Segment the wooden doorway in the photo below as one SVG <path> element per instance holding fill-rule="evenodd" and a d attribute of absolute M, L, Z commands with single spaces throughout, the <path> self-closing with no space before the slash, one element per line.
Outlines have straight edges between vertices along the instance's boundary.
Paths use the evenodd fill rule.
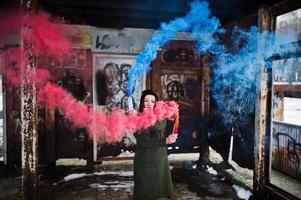
<path fill-rule="evenodd" d="M 209 109 L 209 93 L 210 71 L 208 64 L 210 60 L 208 56 L 199 56 L 196 51 L 195 46 L 193 41 L 172 40 L 158 52 L 156 60 L 153 61 L 153 68 L 151 73 L 150 73 L 147 85 L 158 93 L 160 99 L 165 101 L 172 100 L 176 101 L 180 107 L 180 132 L 176 143 L 170 148 L 171 152 L 189 152 L 198 151 L 202 135 L 207 133 L 208 120 L 204 119 L 208 117 Z"/>

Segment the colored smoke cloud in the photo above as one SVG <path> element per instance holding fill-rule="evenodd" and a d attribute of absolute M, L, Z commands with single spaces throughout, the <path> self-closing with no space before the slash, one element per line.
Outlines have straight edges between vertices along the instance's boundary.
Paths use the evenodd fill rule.
<path fill-rule="evenodd" d="M 204 1 L 203 2 L 195 1 L 190 4 L 190 12 L 184 17 L 176 19 L 168 23 L 162 23 L 159 29 L 155 32 L 146 45 L 143 51 L 137 55 L 135 59 L 136 63 L 131 69 L 128 78 L 128 95 L 131 96 L 136 80 L 142 75 L 146 73 L 151 69 L 150 66 L 151 62 L 156 58 L 157 52 L 160 48 L 166 44 L 172 37 L 175 37 L 177 32 L 184 31 L 190 31 L 194 37 L 202 37 L 198 45 L 199 51 L 205 51 L 212 46 L 215 40 L 213 34 L 218 32 L 222 32 L 224 30 L 219 29 L 220 23 L 218 19 L 212 16 L 210 11 L 208 2 Z"/>
<path fill-rule="evenodd" d="M 252 27 L 248 30 L 242 30 L 236 27 L 232 32 L 232 40 L 231 49 L 226 48 L 221 42 L 217 36 L 222 34 L 226 31 L 221 28 L 219 20 L 212 15 L 207 2 L 193 1 L 190 5 L 190 12 L 184 17 L 178 18 L 168 23 L 163 23 L 146 45 L 144 50 L 136 57 L 136 63 L 130 71 L 128 85 L 128 94 L 131 95 L 136 79 L 150 70 L 150 62 L 156 58 L 157 51 L 180 31 L 188 31 L 196 40 L 196 48 L 200 54 L 208 53 L 212 55 L 212 68 L 213 74 L 211 88 L 212 96 L 215 100 L 226 121 L 231 123 L 236 120 L 243 120 L 254 112 L 256 92 L 256 75 L 259 65 L 266 62 L 271 57 L 276 54 L 283 54 L 296 50 L 296 45 L 279 45 L 279 41 L 285 41 L 287 36 L 270 33 L 260 33 L 257 27 Z M 77 127 L 86 127 L 89 131 L 91 137 L 109 142 L 120 141 L 125 134 L 125 130 L 132 133 L 140 129 L 151 126 L 155 121 L 173 117 L 179 111 L 174 102 L 164 103 L 159 101 L 154 112 L 146 111 L 134 117 L 129 117 L 121 110 L 114 110 L 109 116 L 102 112 L 94 112 L 88 106 L 76 101 L 71 95 L 61 88 L 46 82 L 50 80 L 49 65 L 40 66 L 37 61 L 37 71 L 33 78 L 39 89 L 38 103 L 45 103 L 52 108 L 63 110 L 66 117 Z M 37 60 L 49 57 L 54 60 L 60 60 L 71 52 L 71 44 L 65 37 L 62 30 L 53 24 L 59 22 L 51 20 L 49 15 L 43 12 L 24 18 L 22 13 L 16 12 L 0 18 L 0 37 L 4 39 L 12 33 L 21 35 L 22 29 L 23 39 L 34 44 Z M 26 64 L 26 59 L 22 48 L 17 46 L 5 50 L 4 55 L 5 61 L 0 70 L 8 82 L 18 88 L 22 84 L 21 75 Z M 24 25 L 31 28 L 24 29 Z M 267 67 L 272 66 L 268 62 Z"/>
<path fill-rule="evenodd" d="M 74 97 L 60 87 L 52 84 L 48 83 L 39 92 L 38 97 L 38 102 L 47 104 L 50 108 L 62 110 L 66 118 L 70 121 L 77 127 L 83 127 L 87 128 L 91 138 L 108 142 L 114 142 L 121 141 L 126 134 L 132 134 L 143 128 L 145 129 L 153 125 L 157 120 L 170 119 L 178 115 L 178 106 L 174 101 L 166 102 L 160 101 L 156 103 L 155 109 L 147 109 L 135 116 L 130 116 L 125 113 L 124 110 L 120 109 L 113 110 L 110 114 L 105 114 L 103 111 L 95 112 L 86 105 L 76 101 Z"/>
<path fill-rule="evenodd" d="M 70 55 L 71 48 L 71 44 L 64 36 L 63 30 L 56 24 L 63 23 L 58 20 L 53 20 L 46 12 L 40 12 L 35 15 L 26 16 L 21 12 L 12 11 L 9 13 L 5 12 L 6 16 L 1 15 L 0 22 L 0 28 L 2 32 L 0 36 L 3 41 L 10 37 L 10 34 L 14 34 L 17 40 L 20 40 L 22 34 L 23 42 L 31 41 L 29 42 L 34 45 L 35 56 L 37 61 L 48 58 L 50 58 L 53 62 L 61 60 L 65 57 Z M 4 61 L 1 67 L 1 71 L 8 83 L 16 87 L 19 87 L 22 81 L 21 79 L 24 68 L 26 65 L 26 56 L 22 46 L 18 45 L 18 46 L 8 48 L 4 53 Z M 37 66 L 37 77 L 34 79 L 39 86 L 46 83 L 47 80 L 50 76 L 47 70 L 51 67 L 46 65 L 47 66 Z M 14 41 L 19 44 L 22 41 Z M 35 63 L 39 65 L 39 62 Z"/>
<path fill-rule="evenodd" d="M 169 119 L 178 114 L 178 106 L 173 102 L 166 103 L 158 102 L 155 111 L 147 110 L 136 116 L 129 116 L 122 110 L 115 110 L 108 114 L 100 111 L 95 113 L 89 106 L 77 101 L 74 97 L 65 90 L 49 82 L 50 78 L 49 66 L 48 59 L 53 62 L 62 60 L 66 56 L 70 55 L 71 48 L 71 44 L 65 37 L 59 26 L 54 24 L 59 22 L 51 20 L 50 15 L 40 11 L 37 15 L 25 16 L 20 13 L 17 14 L 22 20 L 11 15 L 4 18 L 9 21 L 0 20 L 0 28 L 5 28 L 5 32 L 8 34 L 12 32 L 22 33 L 22 39 L 26 42 L 33 44 L 36 58 L 36 71 L 30 78 L 36 83 L 38 90 L 38 104 L 45 104 L 50 108 L 62 110 L 65 117 L 76 127 L 83 127 L 87 129 L 91 138 L 108 142 L 114 142 L 121 141 L 124 136 L 129 133 L 133 133 L 143 128 L 147 128 L 152 125 L 158 120 Z M 5 61 L 3 66 L 1 66 L 1 71 L 8 82 L 15 87 L 20 87 L 22 82 L 22 74 L 27 60 L 24 49 L 20 46 L 9 48 L 4 52 Z M 5 38 L 5 33 L 0 37 Z M 44 66 L 39 66 L 42 62 Z"/>
<path fill-rule="evenodd" d="M 243 30 L 237 27 L 233 29 L 231 41 L 232 40 L 231 49 L 223 48 L 216 52 L 212 53 L 213 57 L 212 62 L 213 78 L 211 86 L 211 92 L 212 96 L 215 100 L 220 112 L 223 114 L 225 123 L 232 123 L 235 121 L 243 121 L 255 114 L 256 90 L 256 76 L 259 67 L 264 66 L 267 68 L 272 68 L 271 58 L 276 55 L 287 55 L 297 49 L 297 44 L 292 43 L 285 45 L 279 45 L 281 41 L 287 41 L 287 35 L 276 34 L 273 32 L 260 32 L 257 27 L 253 26 L 248 30 Z"/>
<path fill-rule="evenodd" d="M 212 55 L 211 66 L 213 73 L 211 84 L 211 93 L 217 105 L 219 110 L 223 115 L 226 123 L 231 123 L 237 120 L 244 120 L 255 112 L 256 82 L 256 74 L 260 64 L 272 65 L 266 61 L 276 54 L 284 54 L 295 51 L 297 46 L 293 44 L 285 45 L 278 45 L 289 40 L 289 34 L 278 34 L 265 32 L 261 33 L 256 26 L 252 27 L 248 30 L 243 30 L 236 26 L 232 31 L 231 44 L 224 45 L 220 40 L 218 36 L 222 36 L 227 31 L 220 27 L 220 21 L 212 15 L 207 2 L 194 1 L 190 5 L 190 11 L 185 17 L 179 18 L 162 25 L 158 31 L 153 35 L 143 51 L 136 57 L 136 63 L 132 68 L 129 75 L 128 91 L 128 95 L 131 95 L 132 89 L 137 78 L 150 70 L 151 61 L 156 58 L 157 51 L 166 44 L 169 40 L 175 36 L 177 31 L 190 31 L 196 42 L 196 48 L 199 54 L 208 54 Z"/>

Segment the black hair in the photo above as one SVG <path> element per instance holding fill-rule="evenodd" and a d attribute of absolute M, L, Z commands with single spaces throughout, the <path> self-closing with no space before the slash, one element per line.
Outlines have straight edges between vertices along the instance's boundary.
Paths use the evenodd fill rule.
<path fill-rule="evenodd" d="M 158 95 L 152 90 L 144 90 L 142 93 L 140 100 L 140 103 L 138 111 L 141 112 L 143 112 L 144 106 L 144 100 L 147 95 L 151 95 L 155 97 L 155 101 L 158 101 Z"/>

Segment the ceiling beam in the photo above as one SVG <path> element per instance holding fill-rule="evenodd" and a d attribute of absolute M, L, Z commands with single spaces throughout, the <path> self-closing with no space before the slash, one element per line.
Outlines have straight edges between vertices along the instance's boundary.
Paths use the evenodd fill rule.
<path fill-rule="evenodd" d="M 80 0 L 38 0 L 38 4 L 42 5 L 45 4 L 59 6 L 69 6 L 90 7 L 108 9 L 112 9 L 116 8 L 121 9 L 131 9 L 145 11 L 153 11 L 155 10 L 167 12 L 184 12 L 188 10 L 189 9 L 188 0 L 165 0 L 164 3 L 164 7 L 162 1 L 146 0 L 132 0 L 128 1 L 124 0 L 85 0 L 86 1 Z"/>
<path fill-rule="evenodd" d="M 160 25 L 161 21 L 160 20 L 150 19 L 141 20 L 140 18 L 134 18 L 128 19 L 120 17 L 118 17 L 108 16 L 104 18 L 98 17 L 93 16 L 95 15 L 76 15 L 78 16 L 70 15 L 64 15 L 64 19 L 72 24 L 81 24 L 95 26 L 97 27 L 110 28 L 122 29 L 126 27 L 131 28 L 141 28 L 158 29 Z"/>
<path fill-rule="evenodd" d="M 151 18 L 152 19 L 169 19 L 177 17 L 181 17 L 185 15 L 185 13 L 181 12 L 164 12 L 156 10 L 150 11 L 148 11 L 144 10 L 144 11 L 132 9 L 111 8 L 111 9 L 100 8 L 90 7 L 71 6 L 61 5 L 62 6 L 46 5 L 46 4 L 42 6 L 42 9 L 48 10 L 52 13 L 58 13 L 75 14 L 73 15 L 80 14 L 85 15 L 106 16 L 110 16 L 123 17 L 132 18 L 130 17 L 145 19 Z"/>

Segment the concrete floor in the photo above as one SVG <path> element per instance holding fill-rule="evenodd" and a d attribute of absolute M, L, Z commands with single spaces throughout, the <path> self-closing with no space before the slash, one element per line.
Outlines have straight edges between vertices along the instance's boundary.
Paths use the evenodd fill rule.
<path fill-rule="evenodd" d="M 58 160 L 56 169 L 52 173 L 48 173 L 41 177 L 39 189 L 39 199 L 52 200 L 50 199 L 63 200 L 91 200 L 102 199 L 111 200 L 115 199 L 124 200 L 130 200 L 133 196 L 133 180 L 132 169 L 133 167 L 132 160 L 116 161 L 105 161 L 100 165 L 96 165 L 93 172 L 86 172 L 83 166 L 84 161 L 80 160 Z M 196 170 L 195 160 L 198 160 L 198 154 L 175 154 L 169 155 L 170 167 L 175 190 L 175 194 L 172 200 L 187 200 L 210 199 L 220 200 L 227 199 L 239 199 L 231 181 L 226 173 L 215 172 L 211 167 L 207 170 Z M 0 186 L 0 199 L 11 200 L 20 199 L 20 177 L 15 178 L 1 179 Z M 220 158 L 213 153 L 210 158 L 214 162 L 220 162 Z M 131 157 L 131 154 L 124 154 L 123 156 L 127 156 Z"/>

